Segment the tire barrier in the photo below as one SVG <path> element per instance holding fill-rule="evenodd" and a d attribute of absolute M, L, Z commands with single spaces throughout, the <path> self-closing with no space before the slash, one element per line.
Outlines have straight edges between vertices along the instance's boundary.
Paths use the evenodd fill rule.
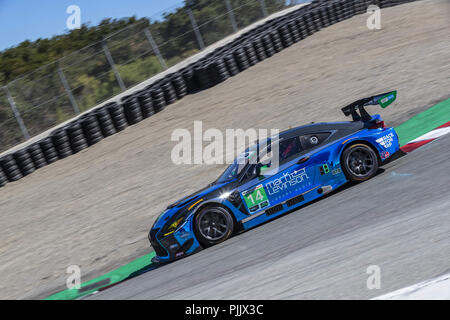
<path fill-rule="evenodd" d="M 149 85 L 144 89 L 122 98 L 120 103 L 114 102 L 108 103 L 91 111 L 61 128 L 52 131 L 49 136 L 12 154 L 5 155 L 0 160 L 0 187 L 9 182 L 16 181 L 38 169 L 83 150 L 105 138 L 123 130 L 161 111 L 166 107 L 187 95 L 212 87 L 245 70 L 302 40 L 324 28 L 367 11 L 368 6 L 372 4 L 384 8 L 415 1 L 417 0 L 316 0 L 311 3 L 278 17 L 272 19 L 240 35 L 230 42 L 214 50 L 205 56 L 173 73 L 169 74 Z"/>
<path fill-rule="evenodd" d="M 19 168 L 23 176 L 29 175 L 35 171 L 35 167 L 30 155 L 26 149 L 21 149 L 23 150 L 16 151 L 13 155 L 13 156 L 16 161 L 17 165 Z"/>
<path fill-rule="evenodd" d="M 57 161 L 59 158 L 58 154 L 51 138 L 52 137 L 47 137 L 38 142 L 39 145 L 46 160 L 47 164 L 50 164 Z"/>
<path fill-rule="evenodd" d="M 13 156 L 14 155 L 6 155 L 0 159 L 0 165 L 6 177 L 9 182 L 13 182 L 18 180 L 22 178 L 23 176 Z"/>
<path fill-rule="evenodd" d="M 229 72 L 228 71 L 225 61 L 223 58 L 217 58 L 213 63 L 212 61 L 211 67 L 213 71 L 216 84 L 222 82 L 226 80 L 231 76 Z"/>
<path fill-rule="evenodd" d="M 1 167 L 0 165 L 0 187 L 2 187 L 7 184 L 8 180 L 7 176 L 6 176 Z"/>
<path fill-rule="evenodd" d="M 78 121 L 73 122 L 75 123 L 70 124 L 67 128 L 67 132 L 72 150 L 73 154 L 77 153 L 82 150 L 88 148 L 89 145 L 85 136 L 83 130 L 81 123 Z"/>
<path fill-rule="evenodd" d="M 136 96 L 134 95 L 125 96 L 122 100 L 121 99 L 126 119 L 129 125 L 132 125 L 137 123 L 143 120 L 143 118 L 140 105 L 138 100 Z"/>
<path fill-rule="evenodd" d="M 276 52 L 273 45 L 271 38 L 269 34 L 267 34 L 262 37 L 262 40 L 265 51 L 266 56 L 269 57 L 273 56 Z"/>
<path fill-rule="evenodd" d="M 103 135 L 99 124 L 95 115 L 91 113 L 88 113 L 80 118 L 80 123 L 86 139 L 89 146 L 93 145 L 97 143 L 103 139 Z"/>
<path fill-rule="evenodd" d="M 232 54 L 231 54 L 224 56 L 224 61 L 228 72 L 231 77 L 236 75 L 240 72 L 237 64 Z"/>
<path fill-rule="evenodd" d="M 70 145 L 70 141 L 66 131 L 64 127 L 53 131 L 50 135 L 51 137 L 59 158 L 59 159 L 63 159 L 71 155 L 72 155 L 72 150 Z"/>
<path fill-rule="evenodd" d="M 29 146 L 28 146 L 26 150 L 28 151 L 33 162 L 35 168 L 38 169 L 43 167 L 47 165 L 47 162 L 44 154 L 39 144 L 35 143 Z"/>
<path fill-rule="evenodd" d="M 169 105 L 173 103 L 177 100 L 177 95 L 175 90 L 170 79 L 163 79 L 165 80 L 161 81 L 160 87 L 164 94 L 165 102 L 166 100 L 166 105 Z"/>
<path fill-rule="evenodd" d="M 265 52 L 264 46 L 261 38 L 259 37 L 260 38 L 253 39 L 251 42 L 251 43 L 253 47 L 257 58 L 259 62 L 264 60 L 268 57 L 267 56 Z"/>
<path fill-rule="evenodd" d="M 109 113 L 115 128 L 117 132 L 121 131 L 128 127 L 128 123 L 125 116 L 123 108 L 123 106 L 116 103 L 116 102 L 107 103 L 104 107 L 108 112 Z"/>
<path fill-rule="evenodd" d="M 243 48 L 242 47 L 238 47 L 233 53 L 234 60 L 235 60 L 239 70 L 241 72 L 249 68 L 250 66 L 247 56 Z"/>
<path fill-rule="evenodd" d="M 106 108 L 102 107 L 95 110 L 94 109 L 94 113 L 100 126 L 103 136 L 106 137 L 110 136 L 116 133 L 117 132 L 110 114 Z"/>
<path fill-rule="evenodd" d="M 166 106 L 166 102 L 165 100 L 164 93 L 160 87 L 158 86 L 153 87 L 153 85 L 151 85 L 149 90 L 151 95 L 155 112 L 159 112 L 163 110 Z"/>
<path fill-rule="evenodd" d="M 180 99 L 188 94 L 188 88 L 181 74 L 177 73 L 174 74 L 169 76 L 170 79 L 174 88 L 178 99 Z"/>
<path fill-rule="evenodd" d="M 139 91 L 136 95 L 140 106 L 142 116 L 144 119 L 149 117 L 153 115 L 155 112 L 153 105 L 153 103 L 151 93 L 147 90 L 141 90 L 143 91 Z"/>

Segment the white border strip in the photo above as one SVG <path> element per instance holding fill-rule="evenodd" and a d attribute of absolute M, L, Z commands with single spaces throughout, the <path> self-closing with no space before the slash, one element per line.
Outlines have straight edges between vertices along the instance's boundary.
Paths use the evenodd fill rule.
<path fill-rule="evenodd" d="M 413 285 L 412 286 L 397 290 L 390 293 L 373 298 L 373 300 L 450 300 L 450 273 L 439 277 Z"/>

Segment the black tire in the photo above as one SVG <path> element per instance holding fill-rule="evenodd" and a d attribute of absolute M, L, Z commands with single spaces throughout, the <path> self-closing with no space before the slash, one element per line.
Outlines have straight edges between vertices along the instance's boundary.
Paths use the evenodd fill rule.
<path fill-rule="evenodd" d="M 237 64 L 232 54 L 227 54 L 229 55 L 224 56 L 224 61 L 228 72 L 231 77 L 236 75 L 240 72 Z"/>
<path fill-rule="evenodd" d="M 95 115 L 91 112 L 91 113 L 86 114 L 80 118 L 79 122 L 80 122 L 84 135 L 87 141 L 89 146 L 93 145 L 97 143 L 103 139 L 103 135 L 101 131 L 101 128 L 99 124 Z"/>
<path fill-rule="evenodd" d="M 157 87 L 152 87 L 149 92 L 151 93 L 153 106 L 155 112 L 159 112 L 163 110 L 166 106 L 167 105 L 165 99 L 164 94 L 160 87 L 156 86 Z"/>
<path fill-rule="evenodd" d="M 136 96 L 132 94 L 133 95 L 126 96 L 121 99 L 122 105 L 123 105 L 124 111 L 128 124 L 131 125 L 135 124 L 143 120 L 143 118 L 140 106 L 138 100 Z"/>
<path fill-rule="evenodd" d="M 70 146 L 70 142 L 66 132 L 65 128 L 61 128 L 56 130 L 51 133 L 52 140 L 59 157 L 59 159 L 63 159 L 73 154 Z"/>
<path fill-rule="evenodd" d="M 125 116 L 123 107 L 120 103 L 120 105 L 115 102 L 113 102 L 106 104 L 105 107 L 108 111 L 110 115 L 113 122 L 115 128 L 117 132 L 121 131 L 128 127 L 128 123 Z"/>
<path fill-rule="evenodd" d="M 184 81 L 187 88 L 187 92 L 190 93 L 196 92 L 198 89 L 198 87 L 195 81 L 195 75 L 194 71 L 192 67 L 190 67 L 185 69 L 181 72 L 181 73 L 183 80 Z"/>
<path fill-rule="evenodd" d="M 170 78 L 178 99 L 180 99 L 188 94 L 188 90 L 187 86 L 181 74 L 177 73 L 176 73 L 172 75 L 171 76 Z"/>
<path fill-rule="evenodd" d="M 6 175 L 3 171 L 1 167 L 0 168 L 0 187 L 2 187 L 8 183 L 8 179 Z"/>
<path fill-rule="evenodd" d="M 196 214 L 194 224 L 195 233 L 200 244 L 206 248 L 215 245 L 224 241 L 232 235 L 234 227 L 234 221 L 232 216 L 225 208 L 218 206 L 210 207 L 208 206 L 203 208 Z"/>
<path fill-rule="evenodd" d="M 76 153 L 88 147 L 88 143 L 84 135 L 83 130 L 81 124 L 77 121 L 75 121 L 67 127 L 67 133 L 69 137 L 70 142 L 73 153 Z"/>
<path fill-rule="evenodd" d="M 169 78 L 165 78 L 162 82 L 161 84 L 161 88 L 164 94 L 165 100 L 167 105 L 174 103 L 177 99 L 177 95 L 175 90 Z"/>
<path fill-rule="evenodd" d="M 113 121 L 108 111 L 105 107 L 101 107 L 93 111 L 93 112 L 97 118 L 97 120 L 99 124 L 104 137 L 107 137 L 112 135 L 116 133 L 116 129 L 115 129 Z"/>
<path fill-rule="evenodd" d="M 47 165 L 47 162 L 44 155 L 42 150 L 38 143 L 34 143 L 27 148 L 28 153 L 29 153 L 32 160 L 36 169 L 42 168 L 43 167 Z"/>
<path fill-rule="evenodd" d="M 153 105 L 151 94 L 148 90 L 141 90 L 143 91 L 139 91 L 136 95 L 138 99 L 141 110 L 142 116 L 143 118 L 147 118 L 155 114 L 155 111 Z"/>
<path fill-rule="evenodd" d="M 35 171 L 35 167 L 31 157 L 29 153 L 24 149 L 23 149 L 16 151 L 13 155 L 20 170 L 23 176 L 29 175 Z"/>
<path fill-rule="evenodd" d="M 201 89 L 206 89 L 212 87 L 214 84 L 214 80 L 210 72 L 209 65 L 207 64 L 200 64 L 194 68 L 195 74 L 195 78 Z"/>
<path fill-rule="evenodd" d="M 375 152 L 372 148 L 365 144 L 359 143 L 355 143 L 346 148 L 342 154 L 341 161 L 341 166 L 347 178 L 351 181 L 356 182 L 360 182 L 365 181 L 371 178 L 375 175 L 377 171 L 379 166 L 377 154 Z"/>
<path fill-rule="evenodd" d="M 16 181 L 22 178 L 23 176 L 13 156 L 13 155 L 10 154 L 5 156 L 0 159 L 0 165 L 2 168 L 4 173 L 8 179 L 9 183 L 10 182 Z"/>
<path fill-rule="evenodd" d="M 38 142 L 39 146 L 40 146 L 46 160 L 48 164 L 50 164 L 59 160 L 59 157 L 52 140 L 51 137 L 46 137 Z"/>
<path fill-rule="evenodd" d="M 215 80 L 216 84 L 222 82 L 226 80 L 230 77 L 230 75 L 227 69 L 225 62 L 222 58 L 217 58 L 216 60 L 211 63 L 211 72 L 213 73 Z"/>

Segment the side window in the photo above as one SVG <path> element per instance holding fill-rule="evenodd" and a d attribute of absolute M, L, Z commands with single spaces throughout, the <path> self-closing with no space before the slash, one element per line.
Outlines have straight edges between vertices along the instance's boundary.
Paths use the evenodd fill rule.
<path fill-rule="evenodd" d="M 304 150 L 300 141 L 300 137 L 296 135 L 296 137 L 289 138 L 281 141 L 279 144 L 279 157 L 280 163 L 286 162 L 290 160 Z"/>
<path fill-rule="evenodd" d="M 320 133 L 314 133 L 301 136 L 300 139 L 302 147 L 304 150 L 308 150 L 316 147 L 323 143 L 330 135 L 331 133 L 327 132 L 324 132 Z"/>

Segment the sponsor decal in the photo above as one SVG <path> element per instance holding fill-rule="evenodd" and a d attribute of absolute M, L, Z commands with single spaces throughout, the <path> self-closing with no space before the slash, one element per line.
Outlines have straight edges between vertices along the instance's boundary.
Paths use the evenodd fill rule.
<path fill-rule="evenodd" d="M 246 203 L 247 207 L 248 207 L 250 212 L 254 212 L 261 208 L 269 206 L 269 201 L 267 197 L 267 195 L 264 188 L 262 184 L 260 184 L 253 189 L 244 191 L 242 194 Z"/>
<path fill-rule="evenodd" d="M 392 132 L 388 134 L 377 139 L 376 142 L 378 143 L 385 148 L 388 148 L 392 146 L 392 143 L 394 138 L 394 134 Z"/>
<path fill-rule="evenodd" d="M 382 108 L 386 108 L 389 105 L 395 100 L 397 95 L 397 91 L 394 91 L 380 98 L 379 103 Z"/>
<path fill-rule="evenodd" d="M 332 175 L 336 175 L 342 172 L 341 168 L 337 168 L 333 170 L 332 171 Z"/>
<path fill-rule="evenodd" d="M 383 160 L 389 157 L 390 155 L 390 153 L 386 151 L 382 151 L 380 155 Z"/>
<path fill-rule="evenodd" d="M 309 138 L 311 144 L 314 145 L 318 143 L 319 142 L 319 138 L 318 140 L 317 136 L 312 136 L 311 138 L 310 136 L 310 140 Z"/>
<path fill-rule="evenodd" d="M 294 171 L 290 173 L 285 173 L 279 178 L 267 183 L 265 186 L 269 195 L 273 195 L 278 193 L 278 192 L 287 190 L 288 188 L 296 185 L 303 182 L 306 179 L 310 179 L 306 172 L 306 168 L 302 168 L 302 169 Z"/>

